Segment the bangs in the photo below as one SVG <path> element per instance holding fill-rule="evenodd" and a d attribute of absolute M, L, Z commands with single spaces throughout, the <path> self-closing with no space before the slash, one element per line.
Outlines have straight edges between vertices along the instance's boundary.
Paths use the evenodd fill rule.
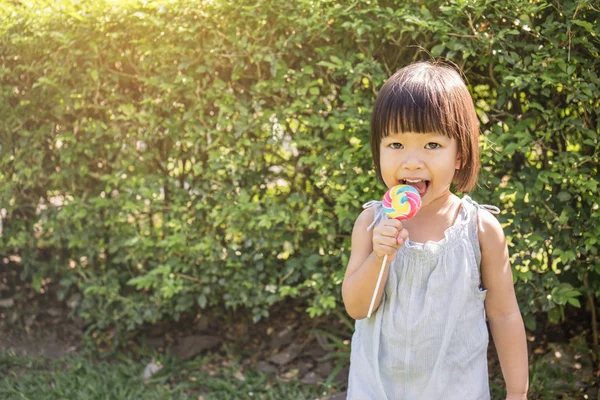
<path fill-rule="evenodd" d="M 400 84 L 396 83 L 392 80 L 388 81 L 381 90 L 377 99 L 373 112 L 372 125 L 373 133 L 381 139 L 392 134 L 409 132 L 418 133 L 437 133 L 456 139 L 459 134 L 456 130 L 456 119 L 451 104 L 452 91 L 448 92 L 447 87 L 440 86 L 434 77 L 427 74 L 422 74 Z"/>

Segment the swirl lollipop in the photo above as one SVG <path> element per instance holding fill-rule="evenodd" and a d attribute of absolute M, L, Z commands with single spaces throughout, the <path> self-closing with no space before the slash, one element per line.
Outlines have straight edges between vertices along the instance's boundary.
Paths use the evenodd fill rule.
<path fill-rule="evenodd" d="M 421 198 L 419 193 L 416 189 L 409 185 L 396 185 L 386 192 L 382 200 L 383 211 L 391 218 L 400 220 L 400 221 L 412 218 L 419 210 L 421 206 Z"/>
<path fill-rule="evenodd" d="M 397 219 L 401 221 L 412 218 L 419 210 L 421 206 L 421 198 L 419 192 L 413 187 L 409 185 L 396 185 L 388 190 L 385 194 L 382 200 L 382 206 L 384 211 L 389 218 Z M 387 261 L 387 255 L 385 255 L 382 264 L 381 268 L 369 309 L 367 319 L 371 316 L 376 298 Z"/>

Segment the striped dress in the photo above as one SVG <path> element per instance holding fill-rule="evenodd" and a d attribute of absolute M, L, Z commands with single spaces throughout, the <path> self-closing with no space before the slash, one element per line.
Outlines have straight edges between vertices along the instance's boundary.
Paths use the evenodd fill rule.
<path fill-rule="evenodd" d="M 466 195 L 461 201 L 461 207 L 455 223 L 445 231 L 445 237 L 438 242 L 417 243 L 409 240 L 399 250 L 396 258 L 391 265 L 381 304 L 371 318 L 356 321 L 355 330 L 352 340 L 348 395 L 351 400 L 399 400 L 436 399 L 451 400 L 490 399 L 487 360 L 488 334 L 485 317 L 484 302 L 486 291 L 481 288 L 480 270 L 481 254 L 478 239 L 478 211 L 482 208 L 498 213 L 498 208 L 479 205 Z M 375 217 L 370 229 L 386 217 L 378 200 L 365 204 L 364 208 L 373 207 Z"/>

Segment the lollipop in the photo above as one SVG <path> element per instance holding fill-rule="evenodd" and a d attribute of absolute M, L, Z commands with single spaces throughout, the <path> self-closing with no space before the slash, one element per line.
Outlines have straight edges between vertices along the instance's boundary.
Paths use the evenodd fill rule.
<path fill-rule="evenodd" d="M 409 185 L 396 185 L 386 192 L 382 200 L 383 211 L 391 218 L 400 220 L 400 221 L 412 218 L 419 210 L 421 206 L 421 198 L 419 192 L 413 187 Z"/>
<path fill-rule="evenodd" d="M 421 198 L 419 192 L 413 187 L 409 185 L 396 185 L 386 192 L 382 200 L 382 206 L 384 211 L 389 218 L 397 219 L 401 221 L 412 218 L 419 210 L 421 206 Z M 387 262 L 387 255 L 385 255 L 368 312 L 367 319 L 371 316 L 385 266 Z"/>

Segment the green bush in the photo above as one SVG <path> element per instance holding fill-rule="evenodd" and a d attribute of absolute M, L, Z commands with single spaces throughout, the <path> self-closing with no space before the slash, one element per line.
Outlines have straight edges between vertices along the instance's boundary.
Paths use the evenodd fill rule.
<path fill-rule="evenodd" d="M 246 308 L 258 319 L 268 315 L 269 307 L 287 297 L 307 300 L 310 315 L 319 315 L 341 306 L 339 290 L 349 252 L 351 228 L 363 202 L 380 197 L 384 189 L 375 181 L 368 143 L 370 111 L 377 90 L 390 73 L 416 59 L 449 58 L 464 70 L 482 122 L 483 174 L 474 199 L 499 206 L 511 250 L 520 303 L 529 327 L 534 328 L 535 316 L 546 312 L 553 322 L 563 318 L 565 306 L 597 301 L 600 291 L 598 180 L 599 38 L 598 10 L 588 1 L 552 3 L 544 1 L 357 1 L 341 4 L 327 0 L 272 1 L 38 2 L 34 5 L 0 0 L 0 147 L 0 207 L 5 209 L 0 245 L 4 254 L 20 254 L 24 275 L 40 287 L 49 279 L 60 282 L 63 296 L 80 295 L 77 310 L 98 328 L 115 325 L 129 328 L 206 307 Z"/>

